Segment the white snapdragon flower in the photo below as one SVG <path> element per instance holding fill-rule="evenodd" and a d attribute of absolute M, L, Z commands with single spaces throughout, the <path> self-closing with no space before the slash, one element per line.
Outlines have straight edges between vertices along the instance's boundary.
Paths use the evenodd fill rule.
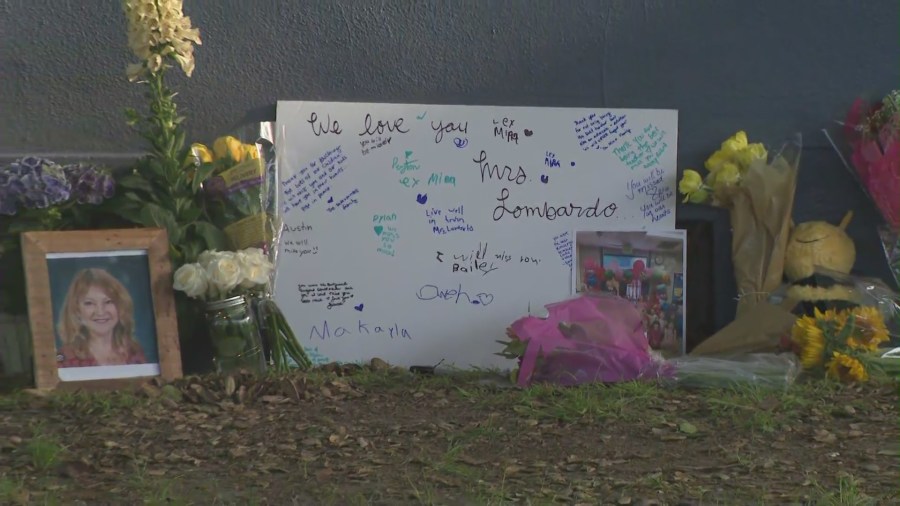
<path fill-rule="evenodd" d="M 162 69 L 164 58 L 171 56 L 178 64 L 189 78 L 195 67 L 193 52 L 194 44 L 201 45 L 199 29 L 191 27 L 191 19 L 183 14 L 183 3 L 179 0 L 123 0 L 123 6 L 128 22 L 128 46 L 142 63 L 128 65 L 126 72 L 131 81 L 141 78 L 145 71 L 155 73 Z"/>

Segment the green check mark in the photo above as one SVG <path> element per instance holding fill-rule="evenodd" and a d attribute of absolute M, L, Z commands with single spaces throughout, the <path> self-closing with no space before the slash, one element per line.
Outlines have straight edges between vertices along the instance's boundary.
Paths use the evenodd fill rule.
<path fill-rule="evenodd" d="M 428 111 L 424 112 L 420 115 L 417 116 L 417 119 L 420 120 L 424 119 L 427 113 L 427 112 Z"/>

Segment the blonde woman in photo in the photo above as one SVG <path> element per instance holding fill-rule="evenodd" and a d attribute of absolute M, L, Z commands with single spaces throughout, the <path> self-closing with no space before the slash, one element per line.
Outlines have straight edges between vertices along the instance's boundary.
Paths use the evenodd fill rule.
<path fill-rule="evenodd" d="M 82 269 L 74 276 L 63 303 L 58 323 L 58 332 L 61 342 L 57 357 L 58 367 L 76 367 L 145 364 L 146 360 L 143 350 L 134 336 L 134 305 L 128 290 L 113 276 L 105 270 L 96 268 Z"/>

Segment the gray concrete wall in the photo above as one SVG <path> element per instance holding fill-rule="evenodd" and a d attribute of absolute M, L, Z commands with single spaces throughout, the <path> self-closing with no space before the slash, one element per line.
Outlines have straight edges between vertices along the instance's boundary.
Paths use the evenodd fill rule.
<path fill-rule="evenodd" d="M 851 232 L 859 247 L 858 269 L 867 274 L 888 274 L 873 229 L 878 215 L 854 186 L 820 130 L 841 118 L 857 94 L 879 95 L 900 84 L 900 2 L 893 0 L 544 0 L 185 0 L 185 10 L 201 30 L 204 45 L 197 49 L 197 69 L 192 79 L 173 79 L 193 139 L 204 140 L 250 119 L 273 117 L 277 99 L 335 100 L 548 106 L 675 108 L 680 111 L 679 166 L 697 166 L 729 133 L 744 128 L 753 137 L 772 144 L 794 131 L 803 132 L 806 146 L 795 218 L 838 220 L 849 207 L 858 211 Z M 140 87 L 126 82 L 123 68 L 131 61 L 119 2 L 112 0 L 0 0 L 0 160 L 37 152 L 53 156 L 122 161 L 140 150 L 143 145 L 124 126 L 122 108 L 143 105 Z"/>

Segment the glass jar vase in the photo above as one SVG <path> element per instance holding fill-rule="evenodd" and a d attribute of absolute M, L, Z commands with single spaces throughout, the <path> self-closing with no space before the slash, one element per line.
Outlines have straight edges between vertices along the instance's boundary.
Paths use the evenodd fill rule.
<path fill-rule="evenodd" d="M 265 372 L 266 367 L 259 329 L 248 300 L 243 295 L 222 300 L 206 302 L 205 313 L 210 337 L 214 351 L 213 359 L 218 372 L 228 372 L 242 369 L 257 373 Z"/>

